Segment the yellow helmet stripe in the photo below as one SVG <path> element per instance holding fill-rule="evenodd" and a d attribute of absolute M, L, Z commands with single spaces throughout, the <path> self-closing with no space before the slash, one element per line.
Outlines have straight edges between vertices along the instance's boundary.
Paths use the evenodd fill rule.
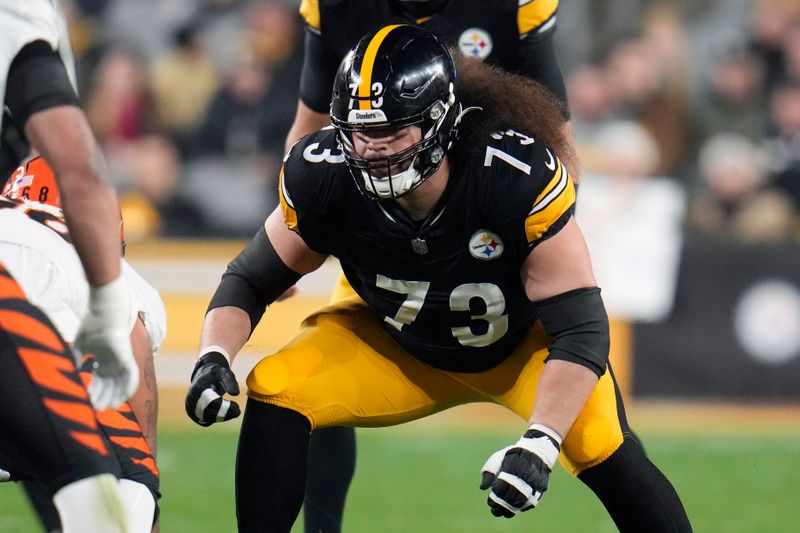
<path fill-rule="evenodd" d="M 359 105 L 359 110 L 371 110 L 371 101 L 369 97 L 371 96 L 372 72 L 377 54 L 380 47 L 388 34 L 393 30 L 402 25 L 394 24 L 383 28 L 377 32 L 368 45 L 363 59 L 360 71 L 360 81 L 358 89 Z"/>

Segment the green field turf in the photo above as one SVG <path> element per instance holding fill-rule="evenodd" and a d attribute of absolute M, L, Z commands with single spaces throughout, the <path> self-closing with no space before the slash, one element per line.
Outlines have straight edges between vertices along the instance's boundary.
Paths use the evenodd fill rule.
<path fill-rule="evenodd" d="M 359 465 L 345 515 L 345 532 L 478 532 L 533 531 L 548 532 L 612 532 L 616 530 L 600 504 L 582 484 L 559 469 L 551 480 L 551 487 L 539 508 L 510 520 L 493 518 L 485 507 L 485 495 L 478 490 L 480 466 L 490 453 L 518 438 L 510 432 L 409 427 L 359 431 Z M 672 435 L 645 433 L 643 437 L 650 456 L 671 478 L 682 497 L 696 531 L 717 533 L 796 532 L 800 521 L 800 432 L 762 435 L 740 435 L 728 432 L 717 435 Z M 234 533 L 233 472 L 236 438 L 235 428 L 200 428 L 177 426 L 160 430 L 159 461 L 162 473 L 162 533 Z M 39 530 L 26 504 L 13 484 L 0 485 L 0 533 L 34 533 Z"/>

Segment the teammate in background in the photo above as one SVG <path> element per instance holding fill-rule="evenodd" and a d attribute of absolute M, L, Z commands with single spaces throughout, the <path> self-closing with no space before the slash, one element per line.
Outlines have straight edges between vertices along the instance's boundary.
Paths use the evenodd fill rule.
<path fill-rule="evenodd" d="M 72 62 L 64 17 L 54 0 L 0 0 L 0 98 L 33 146 L 52 166 L 59 181 L 66 223 L 90 285 L 88 310 L 72 346 L 81 353 L 91 353 L 95 358 L 94 378 L 88 396 L 80 381 L 71 353 L 46 317 L 28 302 L 20 288 L 0 263 L 0 401 L 5 407 L 0 414 L 0 456 L 20 474 L 45 482 L 54 497 L 65 531 L 115 533 L 126 525 L 116 477 L 119 468 L 96 427 L 89 397 L 97 410 L 120 405 L 137 389 L 139 375 L 129 337 L 129 292 L 122 277 L 117 230 L 119 211 L 114 191 L 101 178 L 105 172 L 100 151 L 78 101 L 70 75 Z M 57 391 L 41 385 L 42 374 L 62 374 Z M 53 457 L 69 457 L 67 461 L 54 461 Z"/>
<path fill-rule="evenodd" d="M 541 83 L 559 100 L 564 137 L 571 139 L 565 87 L 555 51 L 554 38 L 559 0 L 505 0 L 489 2 L 485 0 L 373 0 L 369 2 L 354 0 L 302 0 L 300 12 L 306 23 L 304 57 L 296 116 L 286 140 L 286 152 L 300 138 L 329 124 L 330 92 L 338 66 L 346 53 L 363 35 L 385 25 L 395 23 L 416 24 L 436 35 L 449 48 L 459 50 L 465 57 L 473 57 Z M 355 434 L 351 428 L 330 428 L 315 433 L 311 441 L 309 474 L 305 512 L 306 532 L 316 533 L 320 530 L 332 533 L 340 530 L 346 493 L 355 468 Z M 331 301 L 336 302 L 354 293 L 341 275 Z M 562 159 L 577 179 L 577 170 L 574 158 L 562 152 Z"/>
<path fill-rule="evenodd" d="M 0 199 L 0 260 L 17 281 L 31 303 L 44 312 L 67 343 L 73 342 L 79 325 L 87 310 L 87 297 L 89 290 L 80 262 L 69 240 L 61 214 L 60 194 L 51 170 L 43 158 L 35 157 L 20 166 L 7 182 Z M 123 259 L 122 274 L 130 294 L 129 319 L 134 356 L 140 371 L 140 386 L 130 400 L 115 410 L 109 409 L 97 413 L 98 422 L 122 468 L 121 485 L 132 532 L 149 533 L 157 516 L 156 502 L 159 497 L 159 475 L 155 460 L 156 443 L 157 395 L 153 358 L 165 336 L 166 316 L 163 304 L 157 292 Z M 41 482 L 24 481 L 24 486 L 47 532 L 61 531 L 58 514 L 52 503 L 52 496 Z M 81 376 L 88 387 L 91 380 L 92 357 L 87 355 L 83 360 Z M 124 237 L 120 223 L 121 252 L 124 256 Z M 14 465 L 1 465 L 12 471 Z"/>
<path fill-rule="evenodd" d="M 330 306 L 306 319 L 300 334 L 280 351 L 261 360 L 247 378 L 249 397 L 239 439 L 236 480 L 237 517 L 240 532 L 289 532 L 301 507 L 305 489 L 309 432 L 329 426 L 383 426 L 407 422 L 460 404 L 491 401 L 514 411 L 528 424 L 519 441 L 490 455 L 481 472 L 481 488 L 490 490 L 487 502 L 494 516 L 512 517 L 537 505 L 545 491 L 555 459 L 594 491 L 622 532 L 680 532 L 692 530 L 679 498 L 668 480 L 649 460 L 629 428 L 608 360 L 608 322 L 583 237 L 574 219 L 575 186 L 557 153 L 570 144 L 549 128 L 558 122 L 556 106 L 543 105 L 536 85 L 481 65 L 465 64 L 458 76 L 448 51 L 430 33 L 410 25 L 392 25 L 365 36 L 340 65 L 333 90 L 331 116 L 334 127 L 303 138 L 288 154 L 280 177 L 280 205 L 227 270 L 209 306 L 201 335 L 201 351 L 186 400 L 187 415 L 204 426 L 238 416 L 239 406 L 220 395 L 239 392 L 229 365 L 261 318 L 266 306 L 302 275 L 315 270 L 329 254 L 337 257 L 358 296 Z"/>
<path fill-rule="evenodd" d="M 559 99 L 566 133 L 568 138 L 569 119 L 565 87 L 555 51 L 554 41 L 558 0 L 505 0 L 490 2 L 483 0 L 376 0 L 369 2 L 354 0 L 302 0 L 300 12 L 306 23 L 304 57 L 299 92 L 300 97 L 293 125 L 287 137 L 286 150 L 302 137 L 329 124 L 330 91 L 339 65 L 347 52 L 362 36 L 383 26 L 396 23 L 415 24 L 433 33 L 448 47 L 460 51 L 464 56 L 479 58 L 492 65 L 541 83 Z"/>

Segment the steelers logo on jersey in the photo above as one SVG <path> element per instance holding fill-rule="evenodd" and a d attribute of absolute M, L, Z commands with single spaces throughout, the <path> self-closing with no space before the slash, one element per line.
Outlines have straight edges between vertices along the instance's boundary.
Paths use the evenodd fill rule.
<path fill-rule="evenodd" d="M 487 58 L 491 53 L 493 45 L 492 39 L 488 32 L 480 28 L 474 27 L 466 30 L 461 34 L 458 40 L 459 49 L 465 56 L 483 59 Z"/>
<path fill-rule="evenodd" d="M 488 230 L 481 229 L 474 233 L 469 242 L 469 250 L 471 255 L 477 259 L 486 260 L 491 260 L 499 258 L 502 255 L 504 247 L 502 241 L 498 235 Z"/>

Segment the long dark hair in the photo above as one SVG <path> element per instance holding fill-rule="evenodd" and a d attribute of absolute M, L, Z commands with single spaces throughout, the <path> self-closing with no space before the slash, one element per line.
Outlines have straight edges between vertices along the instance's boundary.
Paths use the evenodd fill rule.
<path fill-rule="evenodd" d="M 464 107 L 477 106 L 483 110 L 468 113 L 463 117 L 459 131 L 459 141 L 455 147 L 455 151 L 468 151 L 493 132 L 511 129 L 529 135 L 553 148 L 569 170 L 576 167 L 576 157 L 573 145 L 562 127 L 566 116 L 564 104 L 555 97 L 542 85 L 530 79 L 486 64 L 480 60 L 464 56 L 451 50 L 456 67 L 456 94 Z"/>

